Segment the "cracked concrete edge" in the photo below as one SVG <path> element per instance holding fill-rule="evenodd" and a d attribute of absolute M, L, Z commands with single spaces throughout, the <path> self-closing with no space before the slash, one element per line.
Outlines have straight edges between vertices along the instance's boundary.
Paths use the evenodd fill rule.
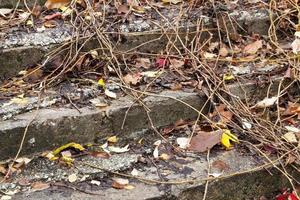
<path fill-rule="evenodd" d="M 212 153 L 210 162 L 217 161 L 221 161 L 228 164 L 228 169 L 222 172 L 224 177 L 209 182 L 206 199 L 211 200 L 218 199 L 223 200 L 258 199 L 263 195 L 269 198 L 273 197 L 275 192 L 282 188 L 287 188 L 291 187 L 289 180 L 279 171 L 273 167 L 258 168 L 264 162 L 252 156 L 239 153 L 238 150 L 232 150 L 230 151 L 220 151 Z M 169 199 L 176 200 L 203 199 L 205 188 L 205 181 L 200 181 L 207 177 L 207 159 L 205 154 L 200 154 L 182 166 L 182 168 L 187 167 L 192 170 L 190 175 L 180 171 L 172 171 L 171 176 L 167 175 L 166 178 L 170 181 L 177 182 L 177 184 L 148 184 L 131 179 L 129 183 L 136 187 L 132 190 L 117 190 L 113 188 L 94 187 L 93 192 L 100 194 L 101 198 L 109 200 L 114 199 L 130 200 L 135 198 L 142 199 Z M 54 196 L 63 199 L 99 199 L 99 195 L 90 195 L 85 193 L 81 193 L 73 190 L 65 190 L 63 194 L 58 188 L 50 188 L 42 191 L 16 194 L 13 199 L 21 199 L 25 197 L 30 200 L 39 199 L 53 199 Z M 148 179 L 159 180 L 156 169 L 148 166 L 142 168 L 139 172 L 139 177 L 145 177 Z M 41 165 L 33 165 L 27 174 L 31 177 L 37 177 L 33 174 L 40 174 L 49 178 L 45 170 L 45 164 Z M 287 166 L 287 172 L 297 180 L 300 178 L 300 174 L 297 170 Z M 91 175 L 91 179 L 103 180 L 103 172 L 95 170 Z M 65 175 L 59 181 L 67 181 L 68 174 L 76 173 L 76 167 L 60 173 Z M 126 165 L 126 168 L 130 170 L 134 166 L 134 162 L 128 163 L 125 158 L 131 154 L 120 156 Z M 114 167 L 115 162 L 108 159 L 106 165 Z M 194 180 L 197 182 L 185 184 L 179 180 Z M 101 168 L 103 161 L 95 158 L 94 161 L 98 162 Z M 50 171 L 51 177 L 58 177 L 51 171 Z M 210 170 L 221 170 L 213 167 Z M 87 174 L 79 173 L 80 177 Z M 23 178 L 28 176 L 22 176 L 18 178 Z M 137 157 L 132 154 L 131 157 Z"/>
<path fill-rule="evenodd" d="M 110 107 L 104 111 L 88 108 L 82 108 L 80 113 L 75 109 L 60 108 L 42 109 L 18 115 L 12 120 L 8 120 L 0 122 L 0 160 L 2 160 L 15 155 L 19 147 L 26 125 L 28 128 L 21 154 L 30 154 L 52 149 L 68 142 L 76 142 L 83 143 L 92 142 L 96 139 L 105 137 L 109 135 L 115 134 L 124 139 L 129 138 L 131 133 L 143 130 L 149 128 L 148 119 L 147 115 L 143 107 L 135 104 L 131 107 L 133 100 L 126 98 L 127 102 L 122 99 L 113 101 Z M 197 117 L 197 113 L 190 108 L 175 99 L 183 101 L 199 110 L 205 105 L 204 113 L 207 112 L 207 105 L 205 107 L 206 97 L 195 93 L 175 92 L 164 92 L 160 94 L 172 97 L 173 99 L 162 97 L 148 97 L 143 100 L 150 110 L 150 113 L 154 126 L 157 127 L 168 125 L 180 119 L 193 119 Z M 123 130 L 122 126 L 126 111 L 130 108 L 125 122 Z"/>
<path fill-rule="evenodd" d="M 54 50 L 62 43 L 69 41 L 71 36 L 71 27 L 66 26 L 56 28 L 47 30 L 41 33 L 22 33 L 14 32 L 7 35 L 5 41 L 2 41 L 0 45 L 0 60 L 3 66 L 0 71 L 0 77 L 9 77 L 28 66 L 33 65 L 42 60 L 44 55 Z M 178 40 L 177 35 L 166 36 L 164 31 L 153 25 L 145 20 L 141 20 L 134 24 L 120 24 L 118 29 L 124 29 L 124 31 L 117 33 L 103 32 L 117 44 L 116 49 L 121 52 L 126 50 L 126 52 L 135 51 L 157 53 L 165 49 L 168 42 L 174 41 L 178 48 L 183 44 Z M 230 18 L 234 18 L 238 25 L 231 28 L 234 35 L 237 30 L 241 33 L 246 33 L 251 34 L 255 32 L 261 35 L 267 35 L 270 22 L 268 10 L 262 9 L 263 10 L 235 11 L 230 14 Z M 213 27 L 216 27 L 216 22 L 212 19 L 202 15 L 199 13 L 194 21 L 187 21 L 182 23 L 183 26 L 179 29 L 181 40 L 184 44 L 194 41 L 194 37 L 201 37 L 201 40 L 209 39 L 214 31 Z M 84 44 L 83 51 L 99 48 L 99 41 L 95 37 Z M 201 33 L 197 32 L 197 28 L 195 25 L 200 18 L 203 19 L 206 29 L 201 30 Z M 136 27 L 145 27 L 140 30 L 134 30 Z M 227 24 L 223 26 L 229 27 L 234 26 L 231 24 Z"/>
<path fill-rule="evenodd" d="M 0 160 L 14 156 L 17 151 L 25 129 L 29 123 L 34 117 L 34 121 L 29 126 L 28 130 L 22 150 L 22 154 L 30 154 L 46 150 L 50 150 L 58 146 L 72 141 L 81 143 L 92 142 L 96 139 L 106 137 L 113 134 L 117 134 L 120 138 L 127 139 L 141 137 L 144 130 L 151 128 L 145 108 L 137 104 L 132 105 L 133 100 L 127 97 L 123 97 L 119 99 L 112 101 L 111 105 L 104 111 L 88 108 L 82 108 L 80 113 L 75 109 L 60 108 L 56 109 L 54 108 L 42 109 L 35 111 L 17 115 L 13 120 L 8 120 L 0 122 Z M 196 111 L 180 102 L 182 101 L 199 110 L 203 107 L 203 114 L 206 114 L 211 106 L 211 102 L 207 102 L 207 99 L 204 94 L 189 93 L 177 91 L 166 91 L 157 96 L 149 96 L 144 99 L 144 103 L 150 110 L 149 114 L 155 127 L 165 126 L 171 124 L 180 119 L 194 119 L 199 115 Z M 260 84 L 259 91 L 256 83 L 250 83 L 242 85 L 238 84 L 232 84 L 228 86 L 233 95 L 225 97 L 233 101 L 237 98 L 248 101 L 253 100 L 256 102 L 266 97 L 267 93 L 270 97 L 277 94 L 281 79 L 279 78 L 270 83 Z M 288 91 L 292 94 L 299 94 L 298 83 L 294 83 Z M 285 80 L 281 85 L 283 87 L 289 85 L 290 81 Z M 121 127 L 125 118 L 124 128 Z M 128 109 L 129 109 L 126 118 L 125 116 Z M 246 91 L 246 96 L 242 93 Z"/>

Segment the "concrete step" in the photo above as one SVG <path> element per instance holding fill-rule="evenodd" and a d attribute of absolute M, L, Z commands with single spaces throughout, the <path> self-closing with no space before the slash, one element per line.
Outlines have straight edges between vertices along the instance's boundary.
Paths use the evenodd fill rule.
<path fill-rule="evenodd" d="M 222 150 L 212 150 L 209 157 L 210 169 L 209 173 L 213 175 L 208 176 L 208 162 L 206 154 L 194 154 L 190 153 L 185 157 L 175 156 L 172 160 L 164 161 L 154 160 L 155 165 L 148 165 L 139 161 L 143 155 L 139 154 L 125 153 L 113 155 L 108 159 L 89 157 L 77 158 L 72 168 L 66 168 L 44 158 L 37 158 L 29 163 L 21 174 L 17 175 L 12 182 L 1 186 L 2 190 L 18 190 L 23 192 L 17 194 L 11 199 L 28 199 L 32 200 L 41 199 L 47 200 L 56 198 L 63 199 L 106 199 L 110 200 L 153 199 L 174 199 L 178 200 L 197 199 L 203 199 L 206 181 L 209 180 L 207 191 L 207 195 L 206 199 L 213 200 L 218 199 L 223 200 L 258 199 L 262 196 L 272 199 L 278 190 L 285 187 L 290 187 L 289 182 L 284 175 L 280 173 L 277 169 L 273 168 L 271 163 L 266 164 L 264 161 L 254 156 L 248 155 L 241 152 L 237 149 L 228 151 Z M 39 181 L 52 183 L 51 187 L 45 190 L 39 191 L 30 190 L 30 186 L 24 187 L 17 183 L 21 180 L 27 180 L 30 184 Z M 131 190 L 119 190 L 111 187 L 113 177 L 122 177 L 128 179 L 130 184 L 135 187 Z M 133 168 L 138 170 L 138 178 L 130 178 L 116 175 L 114 172 L 125 174 L 130 174 Z M 300 173 L 287 167 L 289 173 L 299 180 Z M 77 174 L 77 181 L 73 183 L 69 183 L 68 178 L 71 174 Z M 101 182 L 99 186 L 91 184 L 91 180 L 97 180 Z M 86 181 L 79 181 L 84 177 Z M 277 163 L 275 159 L 273 164 Z"/>
<path fill-rule="evenodd" d="M 211 38 L 218 38 L 217 25 L 217 19 L 220 27 L 223 20 L 203 14 L 203 11 L 199 8 L 193 10 L 181 17 L 177 25 L 170 23 L 176 18 L 180 8 L 178 6 L 164 8 L 160 11 L 163 17 L 157 14 L 153 9 L 146 12 L 147 19 L 142 18 L 138 18 L 132 21 L 109 24 L 105 24 L 100 27 L 93 28 L 89 31 L 72 34 L 74 27 L 67 21 L 57 27 L 39 32 L 35 29 L 26 30 L 15 27 L 5 31 L 3 37 L 0 38 L 0 62 L 3 66 L 0 70 L 0 76 L 2 80 L 15 75 L 26 67 L 34 65 L 47 59 L 47 54 L 53 51 L 57 51 L 63 43 L 67 48 L 73 39 L 78 36 L 77 40 L 77 45 L 73 45 L 73 49 L 80 49 L 84 52 L 101 47 L 100 43 L 102 39 L 97 36 L 96 30 L 100 31 L 101 37 L 110 39 L 115 53 L 117 54 L 138 52 L 143 53 L 158 53 L 167 48 L 172 51 L 172 44 L 176 44 L 177 48 L 181 48 L 182 44 L 188 44 L 195 41 L 200 42 Z M 219 11 L 217 16 L 222 16 L 226 22 L 226 31 L 230 34 L 245 34 L 249 35 L 257 33 L 263 36 L 268 34 L 270 22 L 268 10 L 262 9 L 250 9 L 248 10 L 235 10 L 228 13 Z M 68 48 L 64 51 L 59 51 L 59 57 L 70 51 Z M 99 49 L 100 55 L 104 52 L 108 52 L 107 48 L 104 44 L 104 49 Z M 229 18 L 234 21 L 234 25 L 230 22 Z M 174 33 L 178 31 L 178 36 Z"/>
<path fill-rule="evenodd" d="M 1 107 L 0 112 L 4 118 L 0 123 L 0 160 L 15 156 L 18 149 L 26 127 L 28 128 L 21 154 L 30 154 L 52 149 L 63 144 L 70 142 L 77 142 L 81 143 L 92 142 L 99 138 L 104 138 L 109 135 L 115 134 L 124 139 L 136 138 L 143 137 L 144 131 L 151 128 L 150 122 L 144 107 L 137 103 L 131 97 L 125 96 L 109 102 L 109 106 L 104 109 L 98 109 L 88 105 L 78 110 L 74 108 L 67 108 L 61 105 L 57 108 L 50 105 L 44 108 L 36 109 L 38 103 L 29 102 L 29 107 L 33 110 L 18 110 L 20 107 L 13 107 L 6 110 Z M 205 115 L 213 106 L 203 92 L 197 93 L 193 93 L 178 91 L 166 91 L 156 94 L 147 94 L 143 101 L 150 111 L 149 114 L 155 128 L 168 125 L 174 123 L 180 119 L 196 119 L 200 111 Z M 278 77 L 270 82 L 260 82 L 260 86 L 254 82 L 250 82 L 242 84 L 230 84 L 226 86 L 231 94 L 228 98 L 224 92 L 224 97 L 232 101 L 247 99 L 248 102 L 256 102 L 266 97 L 266 92 L 270 96 L 277 95 L 280 82 L 283 81 L 281 87 L 283 88 L 291 82 Z M 291 94 L 299 94 L 298 87 L 296 83 L 287 90 Z M 124 117 L 126 120 L 122 128 Z"/>

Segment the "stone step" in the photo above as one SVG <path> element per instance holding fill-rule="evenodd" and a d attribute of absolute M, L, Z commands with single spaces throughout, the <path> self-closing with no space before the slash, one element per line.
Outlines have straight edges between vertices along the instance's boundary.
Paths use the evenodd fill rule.
<path fill-rule="evenodd" d="M 186 157 L 175 156 L 173 159 L 166 161 L 155 161 L 157 167 L 139 163 L 139 159 L 142 155 L 129 153 L 115 154 L 108 159 L 89 157 L 85 157 L 81 159 L 76 159 L 72 168 L 63 167 L 52 161 L 42 158 L 38 158 L 30 162 L 22 173 L 15 177 L 13 182 L 2 185 L 2 190 L 23 190 L 23 193 L 16 194 L 12 199 L 27 199 L 31 200 L 42 199 L 104 199 L 110 200 L 153 199 L 174 199 L 178 200 L 199 199 L 203 199 L 205 188 L 206 180 L 209 180 L 206 199 L 213 200 L 217 199 L 222 200 L 259 199 L 262 195 L 270 199 L 282 188 L 291 188 L 290 184 L 287 178 L 272 166 L 277 163 L 275 159 L 273 163 L 266 163 L 262 160 L 250 155 L 240 153 L 238 149 L 234 149 L 229 151 L 221 150 L 212 150 L 209 157 L 210 169 L 210 176 L 208 179 L 208 163 L 206 153 L 198 154 L 189 153 Z M 119 177 L 110 172 L 120 172 L 124 174 L 130 174 L 132 169 L 137 169 L 139 178 L 131 178 L 118 176 L 124 178 L 129 179 L 129 183 L 135 187 L 131 190 L 118 190 L 111 187 L 112 177 Z M 51 187 L 45 190 L 34 192 L 18 184 L 18 180 L 26 180 L 30 183 L 38 181 L 53 183 Z M 287 170 L 296 180 L 300 178 L 300 174 L 297 170 L 287 167 Z M 75 183 L 68 183 L 68 176 L 72 174 L 76 174 L 78 179 Z M 96 180 L 100 181 L 100 186 L 92 185 L 89 181 Z M 84 181 L 78 181 L 83 177 L 89 177 Z M 158 170 L 161 175 L 158 175 Z"/>
<path fill-rule="evenodd" d="M 102 37 L 110 39 L 113 43 L 114 49 L 114 53 L 133 53 L 137 51 L 141 53 L 159 53 L 167 48 L 174 49 L 166 46 L 174 43 L 179 49 L 183 46 L 179 39 L 185 44 L 189 44 L 193 41 L 201 42 L 210 38 L 218 38 L 217 25 L 216 18 L 204 15 L 197 9 L 193 10 L 187 15 L 182 17 L 177 26 L 170 22 L 178 16 L 175 14 L 179 12 L 178 7 L 163 8 L 161 12 L 164 17 L 154 18 L 150 20 L 141 18 L 125 23 L 124 22 L 114 23 L 112 28 L 110 24 L 98 28 Z M 0 76 L 2 80 L 15 75 L 20 71 L 29 66 L 36 65 L 37 63 L 47 59 L 47 54 L 58 49 L 64 43 L 66 48 L 73 38 L 72 34 L 73 28 L 67 21 L 64 24 L 52 29 L 47 29 L 41 32 L 34 30 L 24 31 L 24 29 L 13 28 L 4 32 L 4 36 L 0 38 L 0 62 L 2 66 L 0 70 Z M 225 17 L 228 34 L 248 34 L 257 33 L 261 35 L 267 35 L 270 23 L 269 14 L 267 10 L 263 9 L 254 9 L 252 10 L 237 10 L 226 13 L 220 11 L 219 15 Z M 84 51 L 100 48 L 99 41 L 95 32 L 79 33 L 79 41 L 77 47 Z M 148 16 L 154 15 L 156 11 L 150 10 Z M 199 30 L 199 25 L 196 24 L 200 21 L 204 25 Z M 68 49 L 59 53 L 61 56 L 69 51 Z M 236 23 L 233 26 L 227 18 L 232 20 Z M 108 52 L 105 46 L 100 53 L 104 51 Z M 174 34 L 178 30 L 178 35 Z"/>
<path fill-rule="evenodd" d="M 16 110 L 0 110 L 1 113 L 9 112 L 4 116 L 8 119 L 0 121 L 0 160 L 15 156 L 18 149 L 26 127 L 28 128 L 21 154 L 30 154 L 52 149 L 63 144 L 70 142 L 80 142 L 78 143 L 92 142 L 98 138 L 104 138 L 110 135 L 115 134 L 124 139 L 136 138 L 144 136 L 144 131 L 151 128 L 147 114 L 144 107 L 136 103 L 135 100 L 129 97 L 122 97 L 110 102 L 108 107 L 104 109 L 99 109 L 88 106 L 84 107 L 79 110 L 64 107 L 54 108 L 51 106 L 37 110 L 33 104 L 29 106 L 34 110 L 24 110 L 25 114 Z M 165 126 L 173 123 L 180 119 L 196 119 L 200 110 L 204 116 L 213 105 L 208 101 L 204 93 L 192 93 L 177 91 L 165 91 L 158 94 L 147 94 L 143 101 L 150 110 L 149 114 L 155 127 Z M 251 82 L 243 84 L 230 84 L 227 86 L 231 94 L 227 99 L 234 101 L 239 99 L 256 102 L 265 98 L 268 92 L 269 97 L 277 95 L 280 82 L 283 81 L 281 85 L 282 88 L 289 84 L 289 81 L 280 78 L 267 82 L 258 84 Z M 296 83 L 289 88 L 290 94 L 299 94 Z M 122 125 L 125 117 L 126 118 L 123 128 Z M 225 92 L 223 98 L 227 98 Z M 8 114 L 11 118 L 7 118 Z M 20 114 L 13 114 L 14 112 Z"/>

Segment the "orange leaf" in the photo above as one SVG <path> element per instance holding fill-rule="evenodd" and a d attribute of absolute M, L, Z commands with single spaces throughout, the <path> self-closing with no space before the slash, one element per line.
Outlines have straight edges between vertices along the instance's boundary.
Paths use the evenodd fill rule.
<path fill-rule="evenodd" d="M 48 9 L 61 8 L 59 7 L 65 6 L 70 3 L 70 0 L 47 0 L 45 4 L 45 7 Z"/>

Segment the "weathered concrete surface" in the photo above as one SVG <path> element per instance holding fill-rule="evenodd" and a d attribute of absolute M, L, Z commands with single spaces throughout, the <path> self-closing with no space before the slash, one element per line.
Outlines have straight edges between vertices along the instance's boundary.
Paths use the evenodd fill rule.
<path fill-rule="evenodd" d="M 94 141 L 97 137 L 101 138 L 113 133 L 119 135 L 124 138 L 129 137 L 131 133 L 145 129 L 150 128 L 147 115 L 143 107 L 139 105 L 133 105 L 126 118 L 124 129 L 121 128 L 127 109 L 131 107 L 133 100 L 128 98 L 122 98 L 112 102 L 111 106 L 106 109 L 106 111 L 88 108 L 84 108 L 80 109 L 81 113 L 74 109 L 58 108 L 60 109 L 42 109 L 28 113 L 21 114 L 10 120 L 0 121 L 0 160 L 14 156 L 17 151 L 25 129 L 29 125 L 28 130 L 22 150 L 22 154 L 28 154 L 54 148 L 62 144 L 73 141 L 82 143 Z M 182 119 L 193 119 L 197 117 L 197 112 L 179 102 L 174 98 L 185 102 L 199 111 L 204 105 L 206 98 L 195 93 L 175 92 L 170 91 L 160 93 L 166 97 L 155 98 L 151 97 L 145 97 L 144 102 L 150 110 L 150 115 L 155 127 L 164 126 L 173 123 L 177 120 Z M 207 112 L 207 108 L 202 111 Z M 168 95 L 174 99 L 168 98 Z"/>
<path fill-rule="evenodd" d="M 15 8 L 18 4 L 18 7 L 24 8 L 25 6 L 24 2 L 26 1 L 23 0 L 0 0 L 0 9 L 1 7 L 4 8 Z M 30 0 L 25 2 L 27 6 L 32 7 L 36 4 L 37 5 L 44 5 L 46 1 L 47 0 Z"/>
<path fill-rule="evenodd" d="M 0 160 L 14 156 L 18 148 L 25 129 L 33 117 L 35 117 L 34 121 L 30 124 L 28 130 L 22 150 L 22 154 L 28 154 L 51 149 L 68 142 L 75 141 L 82 143 L 97 140 L 112 134 L 116 134 L 123 138 L 131 138 L 142 137 L 142 131 L 151 128 L 145 108 L 139 104 L 134 104 L 132 99 L 126 97 L 122 97 L 111 102 L 110 106 L 103 111 L 86 107 L 81 109 L 81 114 L 75 109 L 62 108 L 58 109 L 42 109 L 17 115 L 12 119 L 0 121 Z M 203 114 L 207 113 L 211 103 L 205 104 L 207 99 L 204 94 L 200 95 L 193 93 L 166 91 L 156 96 L 151 96 L 144 98 L 143 102 L 150 111 L 149 114 L 155 127 L 165 126 L 173 123 L 179 119 L 195 119 L 197 116 L 197 112 L 177 100 L 183 101 L 198 110 L 204 106 Z M 259 91 L 257 83 L 232 84 L 226 86 L 232 94 L 228 95 L 224 93 L 223 97 L 231 101 L 240 100 L 246 100 L 254 104 L 266 97 L 269 90 L 269 97 L 276 96 L 281 78 L 278 78 L 270 83 L 262 81 L 259 85 Z M 291 94 L 299 94 L 298 83 L 294 83 L 287 91 Z M 281 86 L 283 88 L 290 83 L 288 81 L 284 81 Z M 123 128 L 122 126 L 124 119 L 125 121 Z"/>
<path fill-rule="evenodd" d="M 74 168 L 69 169 L 61 167 L 60 171 L 64 171 L 64 176 L 54 176 L 51 170 L 47 172 L 47 167 L 41 162 L 37 165 L 28 169 L 29 172 L 24 171 L 15 181 L 22 178 L 26 178 L 26 174 L 33 174 L 43 168 L 43 174 L 48 175 L 46 179 L 38 176 L 34 179 L 29 178 L 29 182 L 33 182 L 38 180 L 49 181 L 53 178 L 56 180 L 60 177 L 61 181 L 67 182 L 67 176 L 75 172 L 80 177 L 84 175 L 89 175 L 88 180 L 100 180 L 101 186 L 94 186 L 87 181 L 85 184 L 81 183 L 73 183 L 72 186 L 86 189 L 86 191 L 95 193 L 98 195 L 92 195 L 55 186 L 43 191 L 35 192 L 26 189 L 26 192 L 13 196 L 13 199 L 28 199 L 32 200 L 39 199 L 51 199 L 55 198 L 66 199 L 120 199 L 124 200 L 139 199 L 175 199 L 173 200 L 203 199 L 205 180 L 207 177 L 207 159 L 205 154 L 196 155 L 191 153 L 186 157 L 176 157 L 166 162 L 164 161 L 156 162 L 156 167 L 135 165 L 134 155 L 127 153 L 120 156 L 116 156 L 107 160 L 108 165 L 94 164 L 101 168 L 116 169 L 114 162 L 122 157 L 130 159 L 132 163 L 124 165 L 122 169 L 130 169 L 126 173 L 130 172 L 132 168 L 136 168 L 139 172 L 139 176 L 151 180 L 158 180 L 171 183 L 169 184 L 146 184 L 130 178 L 130 183 L 136 187 L 132 190 L 118 190 L 111 188 L 111 176 L 100 170 L 92 173 L 84 173 Z M 211 169 L 210 173 L 220 174 L 220 177 L 210 181 L 207 194 L 207 198 L 212 200 L 217 199 L 223 200 L 258 199 L 263 195 L 270 199 L 279 188 L 290 187 L 288 180 L 274 168 L 266 167 L 269 169 L 260 168 L 263 162 L 257 158 L 248 155 L 244 155 L 235 150 L 230 151 L 212 151 L 210 158 Z M 300 174 L 294 170 L 289 170 L 296 180 L 300 178 Z M 219 162 L 225 163 L 223 168 L 212 163 Z M 16 183 L 15 188 L 22 189 Z M 161 173 L 159 177 L 157 170 Z M 236 174 L 233 176 L 227 176 L 232 174 Z M 163 177 L 163 181 L 160 177 Z"/>
<path fill-rule="evenodd" d="M 117 50 L 121 52 L 138 51 L 148 53 L 158 53 L 168 47 L 168 51 L 176 49 L 171 45 L 175 44 L 179 49 L 183 46 L 177 36 L 179 36 L 183 44 L 188 44 L 194 41 L 201 41 L 209 39 L 213 34 L 213 37 L 219 37 L 216 31 L 216 19 L 204 15 L 197 10 L 192 12 L 191 16 L 186 16 L 179 21 L 178 27 L 170 25 L 172 20 L 178 16 L 172 16 L 180 11 L 165 9 L 161 11 L 166 18 L 151 19 L 156 22 L 154 23 L 147 19 L 136 19 L 131 22 L 115 24 L 114 27 L 99 27 L 103 36 L 110 39 Z M 3 66 L 0 71 L 0 77 L 9 77 L 28 66 L 33 65 L 44 58 L 45 54 L 57 48 L 62 43 L 69 41 L 71 37 L 72 29 L 69 25 L 63 25 L 53 29 L 47 29 L 42 32 L 33 31 L 28 33 L 23 31 L 8 31 L 0 42 L 0 60 Z M 258 33 L 262 35 L 267 35 L 270 23 L 269 18 L 269 13 L 265 10 L 251 10 L 247 11 L 239 10 L 225 15 L 236 21 L 235 26 L 228 30 L 235 34 L 246 34 Z M 93 39 L 84 44 L 83 50 L 86 51 L 100 47 L 99 43 L 94 33 L 89 33 L 80 36 L 86 38 L 93 37 Z M 203 21 L 203 28 L 199 30 L 196 25 L 198 21 Z M 122 30 L 119 32 L 115 32 L 110 30 Z M 28 55 L 33 55 L 30 60 Z M 166 30 L 161 30 L 162 26 Z M 178 31 L 178 35 L 174 33 Z"/>

